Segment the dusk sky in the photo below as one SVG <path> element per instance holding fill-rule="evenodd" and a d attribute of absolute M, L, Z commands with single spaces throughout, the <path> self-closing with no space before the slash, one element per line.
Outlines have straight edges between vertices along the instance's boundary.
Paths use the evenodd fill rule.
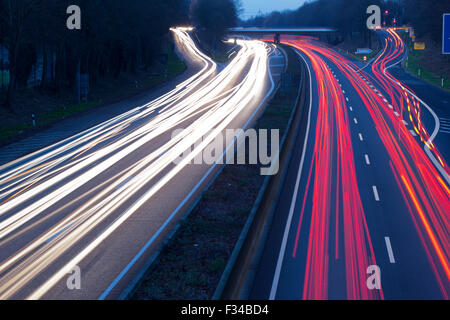
<path fill-rule="evenodd" d="M 258 14 L 259 10 L 263 13 L 268 13 L 276 10 L 281 11 L 288 9 L 295 9 L 301 6 L 306 0 L 241 0 L 243 7 L 244 11 L 241 15 L 242 19 L 247 19 L 253 16 Z"/>

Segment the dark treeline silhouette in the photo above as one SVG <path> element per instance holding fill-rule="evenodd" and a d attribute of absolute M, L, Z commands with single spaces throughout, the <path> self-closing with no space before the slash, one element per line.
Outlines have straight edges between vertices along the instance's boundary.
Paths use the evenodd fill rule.
<path fill-rule="evenodd" d="M 378 0 L 317 0 L 308 2 L 296 10 L 280 12 L 275 12 L 265 15 L 260 15 L 243 22 L 243 26 L 270 27 L 288 27 L 319 26 L 332 27 L 336 28 L 346 37 L 352 38 L 356 34 L 362 35 L 366 39 L 370 32 L 366 26 L 367 15 L 366 8 L 371 4 L 379 5 L 382 10 L 382 22 L 386 21 L 386 26 L 393 26 L 395 17 L 395 24 L 399 26 L 405 23 L 410 23 L 416 30 L 418 35 L 422 35 L 429 34 L 435 42 L 441 41 L 442 33 L 442 14 L 450 11 L 450 1 L 446 0 L 392 0 L 388 1 Z"/>
<path fill-rule="evenodd" d="M 244 22 L 243 26 L 270 27 L 329 27 L 337 29 L 342 36 L 341 39 L 347 38 L 351 40 L 356 37 L 362 38 L 364 42 L 369 43 L 371 34 L 366 25 L 367 18 L 366 9 L 371 5 L 378 5 L 383 11 L 388 8 L 396 7 L 396 1 L 391 1 L 387 2 L 380 0 L 317 0 L 305 3 L 296 10 L 290 10 L 282 12 L 273 12 L 269 14 L 257 16 Z M 391 18 L 391 16 L 382 15 L 382 20 Z"/>
<path fill-rule="evenodd" d="M 366 10 L 369 5 L 379 5 L 382 9 L 387 5 L 384 1 L 378 0 L 316 0 L 307 2 L 296 10 L 289 10 L 282 12 L 273 12 L 269 14 L 257 16 L 244 22 L 244 26 L 271 27 L 307 27 L 319 26 L 336 28 L 346 34 L 351 35 L 351 32 L 364 32 L 367 30 L 366 23 L 367 17 Z"/>
<path fill-rule="evenodd" d="M 241 5 L 239 0 L 192 0 L 190 7 L 190 18 L 193 24 L 199 29 L 200 33 L 204 34 L 204 39 L 210 44 L 214 44 L 221 40 L 224 35 L 227 28 L 235 26 L 239 20 L 238 17 L 240 11 Z"/>
<path fill-rule="evenodd" d="M 440 43 L 442 39 L 442 17 L 443 13 L 450 13 L 450 1 L 446 0 L 403 0 L 405 4 L 405 18 L 415 29 L 416 34 L 418 37 L 429 36 L 434 42 Z"/>
<path fill-rule="evenodd" d="M 148 67 L 160 51 L 161 45 L 167 35 L 171 26 L 187 22 L 189 0 L 106 0 L 0 0 L 0 45 L 9 51 L 9 61 L 10 81 L 5 100 L 9 107 L 15 89 L 25 86 L 39 56 L 43 60 L 44 70 L 48 70 L 49 63 L 53 65 L 52 78 L 48 77 L 49 72 L 43 72 L 40 87 L 60 91 L 65 88 L 73 88 L 77 72 L 88 74 L 92 82 L 107 74 L 117 76 L 123 72 L 133 72 L 139 67 Z M 79 5 L 81 9 L 81 30 L 69 30 L 66 26 L 66 10 L 69 5 Z"/>

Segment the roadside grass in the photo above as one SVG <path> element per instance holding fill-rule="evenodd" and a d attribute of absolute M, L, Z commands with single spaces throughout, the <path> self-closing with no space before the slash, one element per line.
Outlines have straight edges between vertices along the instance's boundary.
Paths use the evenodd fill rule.
<path fill-rule="evenodd" d="M 414 44 L 410 38 L 408 33 L 399 29 L 398 33 L 408 48 L 408 55 L 403 64 L 403 66 L 408 72 L 417 77 L 446 91 L 450 91 L 450 59 L 447 57 L 443 57 L 438 47 L 433 47 L 428 39 L 415 39 L 420 42 L 424 41 L 426 44 L 425 50 L 414 50 Z M 444 79 L 442 87 L 442 78 Z"/>
<path fill-rule="evenodd" d="M 159 84 L 180 74 L 186 70 L 186 65 L 179 59 L 175 53 L 172 52 L 168 55 L 167 74 L 162 73 L 157 75 L 150 76 L 149 78 L 144 81 L 144 85 L 147 86 L 154 86 Z"/>
<path fill-rule="evenodd" d="M 101 101 L 94 101 L 86 103 L 77 104 L 66 107 L 59 108 L 48 112 L 43 115 L 36 118 L 36 127 L 34 128 L 31 121 L 23 124 L 4 128 L 0 128 L 0 143 L 8 140 L 24 133 L 30 130 L 38 129 L 52 123 L 83 111 L 101 104 Z"/>
<path fill-rule="evenodd" d="M 122 90 L 118 90 L 115 83 L 104 84 L 105 90 L 95 94 L 87 103 L 60 105 L 57 107 L 49 108 L 50 110 L 39 113 L 35 111 L 36 119 L 36 127 L 33 127 L 29 114 L 26 120 L 22 119 L 21 123 L 9 126 L 2 126 L 0 129 L 0 145 L 8 143 L 18 138 L 24 134 L 37 130 L 87 110 L 95 108 L 103 103 L 103 96 L 109 100 L 117 100 L 150 89 L 155 86 L 160 84 L 177 76 L 186 70 L 186 65 L 178 57 L 174 52 L 170 52 L 168 56 L 167 73 L 161 72 L 156 75 L 151 75 L 142 80 L 139 84 L 139 88 L 129 86 Z M 35 113 L 30 111 L 27 114 Z"/>
<path fill-rule="evenodd" d="M 248 165 L 225 165 L 221 173 L 203 193 L 198 203 L 186 218 L 180 222 L 180 226 L 172 237 L 167 240 L 160 253 L 148 270 L 138 286 L 129 298 L 135 300 L 162 299 L 211 299 L 236 243 L 264 181 L 265 177 L 260 175 L 260 165 Z M 297 96 L 298 84 L 293 81 L 293 85 L 287 90 L 278 90 L 254 126 L 255 129 L 280 129 L 280 139 L 286 130 Z M 288 72 L 293 74 L 301 72 L 298 58 L 293 51 L 287 49 L 289 56 Z"/>
<path fill-rule="evenodd" d="M 193 39 L 196 44 L 201 50 L 209 55 L 215 62 L 222 63 L 226 63 L 233 57 L 232 53 L 235 46 L 234 44 L 226 43 L 228 42 L 220 41 L 216 42 L 214 47 L 206 41 L 205 42 L 206 37 L 203 31 L 198 30 L 193 32 Z M 238 47 L 235 48 L 238 50 Z"/>
<path fill-rule="evenodd" d="M 430 83 L 447 91 L 450 91 L 450 77 L 444 77 L 443 87 L 441 80 L 443 76 L 429 71 L 421 62 L 426 56 L 424 52 L 415 50 L 410 50 L 407 58 L 404 63 L 404 68 L 412 74 L 420 78 L 425 81 Z M 420 74 L 418 73 L 420 69 Z"/>
<path fill-rule="evenodd" d="M 221 63 L 225 63 L 229 61 L 232 56 L 233 51 L 229 51 L 233 48 L 228 45 L 223 49 L 222 50 L 218 50 L 213 54 L 212 58 L 217 62 Z"/>

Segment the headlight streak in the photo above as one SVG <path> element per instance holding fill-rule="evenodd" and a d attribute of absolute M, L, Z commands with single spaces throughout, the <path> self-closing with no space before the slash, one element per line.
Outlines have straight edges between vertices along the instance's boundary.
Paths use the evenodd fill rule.
<path fill-rule="evenodd" d="M 246 108 L 264 90 L 268 65 L 267 45 L 258 41 L 238 41 L 241 49 L 225 69 L 216 75 L 216 64 L 197 49 L 187 33 L 181 29 L 173 29 L 174 34 L 192 56 L 203 62 L 204 66 L 201 71 L 164 96 L 84 132 L 71 139 L 66 139 L 67 144 L 57 143 L 54 148 L 45 148 L 35 159 L 24 157 L 18 166 L 10 170 L 4 166 L 0 178 L 1 197 L 10 196 L 0 206 L 0 216 L 7 215 L 0 223 L 0 240 L 13 235 L 33 219 L 52 208 L 67 196 L 139 148 L 156 138 L 186 123 L 190 119 L 195 119 L 184 131 L 141 159 L 132 167 L 119 172 L 113 180 L 73 212 L 21 250 L 0 264 L 0 299 L 10 298 L 44 270 L 71 247 L 104 221 L 135 195 L 139 193 L 139 198 L 115 218 L 113 222 L 63 267 L 27 298 L 39 299 L 66 274 L 68 269 L 76 265 L 173 178 Z M 174 166 L 173 161 L 203 137 L 203 139 L 182 162 Z M 132 133 L 122 127 L 142 122 Z M 151 181 L 157 179 L 147 191 L 143 188 Z M 28 185 L 38 178 L 42 180 L 36 185 Z M 10 198 L 12 192 L 19 193 Z M 118 130 L 113 135 L 110 130 Z"/>

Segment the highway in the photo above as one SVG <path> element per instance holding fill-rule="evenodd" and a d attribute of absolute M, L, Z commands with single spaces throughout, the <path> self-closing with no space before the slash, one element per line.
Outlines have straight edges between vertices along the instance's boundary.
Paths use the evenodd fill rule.
<path fill-rule="evenodd" d="M 207 147 L 216 136 L 228 128 L 244 129 L 251 125 L 274 91 L 284 64 L 284 59 L 280 51 L 263 42 L 238 40 L 239 49 L 228 64 L 219 66 L 196 47 L 187 28 L 172 29 L 179 49 L 187 58 L 193 60 L 200 66 L 200 70 L 173 90 L 152 101 L 137 107 L 71 137 L 21 158 L 0 166 L 0 299 L 117 299 L 155 251 L 180 217 L 207 184 L 219 167 L 216 163 L 193 164 L 193 160 Z M 66 283 L 76 266 L 81 272 L 81 289 L 71 290 Z"/>
<path fill-rule="evenodd" d="M 446 161 L 449 155 L 449 141 L 440 128 L 440 118 L 445 118 L 445 113 L 439 116 L 427 102 L 427 96 L 417 96 L 412 89 L 400 80 L 408 77 L 400 72 L 390 74 L 405 57 L 407 49 L 394 29 L 377 31 L 384 45 L 377 58 L 364 66 L 354 63 L 311 37 L 282 36 L 282 43 L 294 47 L 306 65 L 309 76 L 309 111 L 305 136 L 298 135 L 281 194 L 259 264 L 256 276 L 248 299 L 448 299 L 450 292 L 450 245 L 449 241 L 450 191 L 449 168 Z M 449 99 L 449 94 L 439 90 L 440 99 Z M 417 86 L 424 86 L 418 78 L 413 80 Z M 444 110 L 441 104 L 437 109 Z"/>

